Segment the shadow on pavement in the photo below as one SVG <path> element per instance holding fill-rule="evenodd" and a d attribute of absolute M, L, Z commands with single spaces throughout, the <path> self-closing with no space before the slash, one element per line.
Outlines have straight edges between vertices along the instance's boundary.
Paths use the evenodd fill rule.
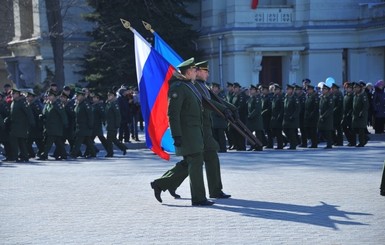
<path fill-rule="evenodd" d="M 218 199 L 213 207 L 211 208 L 238 213 L 244 216 L 258 218 L 273 220 L 278 220 L 309 224 L 319 226 L 330 228 L 338 231 L 337 224 L 344 225 L 369 225 L 364 223 L 354 221 L 348 216 L 359 215 L 373 215 L 368 213 L 350 212 L 337 209 L 340 206 L 330 205 L 321 201 L 321 204 L 316 206 L 309 206 L 261 201 L 256 201 L 237 199 L 232 199 L 220 200 Z"/>

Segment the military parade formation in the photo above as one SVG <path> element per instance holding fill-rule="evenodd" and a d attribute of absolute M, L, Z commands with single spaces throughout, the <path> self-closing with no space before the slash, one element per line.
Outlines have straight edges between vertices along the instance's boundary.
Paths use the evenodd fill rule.
<path fill-rule="evenodd" d="M 100 150 L 95 145 L 94 140 L 97 136 L 106 152 L 105 157 L 114 157 L 114 144 L 122 151 L 122 155 L 126 155 L 127 149 L 126 143 L 130 142 L 130 134 L 132 140 L 139 141 L 138 132 L 138 124 L 140 120 L 140 106 L 135 91 L 131 88 L 121 87 L 108 90 L 106 101 L 103 100 L 104 95 L 100 93 L 92 93 L 86 88 L 78 88 L 72 89 L 67 85 L 60 92 L 56 84 L 52 83 L 47 91 L 41 96 L 37 95 L 31 91 L 23 91 L 13 88 L 8 83 L 4 87 L 4 92 L 0 94 L 0 142 L 3 147 L 4 162 L 27 162 L 32 158 L 39 160 L 50 160 L 75 159 L 79 157 L 94 158 Z M 52 155 L 49 154 L 54 143 L 55 147 Z M 85 151 L 81 151 L 83 145 L 85 145 Z M 141 128 L 143 127 L 143 123 L 139 123 Z M 117 137 L 119 130 L 119 139 Z M 106 130 L 106 138 L 104 134 Z"/>
<path fill-rule="evenodd" d="M 162 202 L 161 192 L 168 190 L 173 197 L 180 198 L 176 190 L 186 178 L 190 178 L 193 206 L 205 206 L 215 204 L 206 198 L 203 176 L 203 163 L 205 165 L 209 194 L 210 198 L 230 198 L 222 190 L 222 186 L 218 153 L 230 150 L 243 151 L 261 151 L 265 149 L 294 150 L 298 147 L 307 148 L 318 148 L 320 142 L 326 142 L 325 149 L 344 145 L 344 135 L 349 147 L 364 147 L 369 139 L 367 127 L 372 125 L 376 133 L 384 133 L 385 107 L 384 83 L 381 79 L 374 86 L 363 82 L 344 82 L 343 92 L 331 76 L 316 86 L 311 83 L 310 79 L 303 79 L 302 84 L 287 84 L 284 90 L 278 83 L 252 85 L 248 88 L 242 88 L 240 84 L 228 82 L 226 90 L 222 89 L 218 83 L 207 84 L 209 69 L 207 61 L 195 63 L 193 57 L 177 66 L 179 70 L 170 81 L 168 114 L 170 127 L 177 155 L 184 158 L 158 179 L 150 183 L 157 201 Z M 53 82 L 47 91 L 40 97 L 31 91 L 21 91 L 6 84 L 0 96 L 0 140 L 3 147 L 4 162 L 28 162 L 32 157 L 41 160 L 50 160 L 75 159 L 79 157 L 95 158 L 100 150 L 96 146 L 94 141 L 97 136 L 106 153 L 105 157 L 114 157 L 114 144 L 125 156 L 128 148 L 125 143 L 130 142 L 130 134 L 132 140 L 139 141 L 138 126 L 143 130 L 139 101 L 134 89 L 123 86 L 109 90 L 104 100 L 104 94 L 97 92 L 92 93 L 86 88 L 72 88 L 65 86 L 60 92 Z M 53 143 L 55 148 L 50 156 Z"/>
<path fill-rule="evenodd" d="M 294 150 L 298 147 L 307 148 L 318 148 L 320 142 L 326 142 L 325 149 L 330 149 L 334 146 L 344 146 L 344 134 L 347 141 L 347 146 L 364 147 L 369 139 L 367 127 L 372 125 L 377 133 L 384 133 L 381 129 L 383 124 L 381 113 L 385 104 L 382 97 L 377 96 L 383 91 L 382 81 L 378 81 L 375 87 L 378 92 L 374 92 L 363 82 L 343 82 L 344 93 L 340 90 L 340 86 L 332 78 L 328 78 L 326 82 L 321 82 L 316 86 L 312 85 L 310 79 L 304 79 L 301 84 L 287 84 L 285 90 L 278 84 L 260 85 L 252 85 L 248 88 L 242 90 L 239 83 L 227 83 L 227 95 L 221 96 L 236 107 L 240 118 L 247 126 L 263 143 L 263 147 L 250 146 L 249 151 L 260 151 L 274 148 L 279 150 L 284 149 L 287 144 L 287 149 Z M 223 123 L 221 136 L 215 134 L 221 146 L 221 151 L 226 151 L 226 146 L 223 140 L 223 134 L 227 134 L 228 144 L 227 150 L 233 150 L 242 151 L 246 150 L 247 141 L 234 130 L 226 128 Z M 221 118 L 213 116 L 214 132 L 219 128 Z M 219 93 L 219 84 L 213 83 L 211 88 Z M 375 96 L 381 98 L 374 101 Z"/>

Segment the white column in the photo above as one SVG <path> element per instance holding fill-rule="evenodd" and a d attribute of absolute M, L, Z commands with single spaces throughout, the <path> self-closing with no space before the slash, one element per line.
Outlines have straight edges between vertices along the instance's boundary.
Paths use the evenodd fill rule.
<path fill-rule="evenodd" d="M 252 82 L 253 84 L 257 84 L 260 82 L 259 79 L 259 75 L 262 68 L 261 64 L 262 60 L 263 57 L 262 52 L 258 51 L 253 54 L 252 67 Z"/>
<path fill-rule="evenodd" d="M 32 0 L 32 5 L 33 29 L 32 37 L 38 37 L 41 35 L 40 20 L 40 1 L 38 0 Z"/>
<path fill-rule="evenodd" d="M 290 84 L 299 82 L 297 80 L 297 73 L 300 67 L 300 55 L 298 51 L 293 51 L 290 58 L 290 64 L 289 77 L 289 81 L 288 81 Z"/>
<path fill-rule="evenodd" d="M 14 22 L 15 36 L 14 35 L 13 41 L 17 41 L 20 40 L 22 34 L 21 31 L 21 21 L 19 0 L 14 0 L 13 3 L 13 9 L 14 15 L 13 13 L 14 18 Z"/>

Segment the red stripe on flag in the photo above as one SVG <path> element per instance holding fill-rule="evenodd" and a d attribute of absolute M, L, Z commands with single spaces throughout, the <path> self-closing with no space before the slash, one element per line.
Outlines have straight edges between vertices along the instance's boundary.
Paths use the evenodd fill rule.
<path fill-rule="evenodd" d="M 251 7 L 252 9 L 256 9 L 258 5 L 258 0 L 252 0 Z"/>
<path fill-rule="evenodd" d="M 161 148 L 160 144 L 154 142 L 161 142 L 164 133 L 168 127 L 168 117 L 166 112 L 168 105 L 168 96 L 169 84 L 168 82 L 172 76 L 175 69 L 171 65 L 167 72 L 162 86 L 160 90 L 156 100 L 151 111 L 149 121 L 148 132 L 153 143 L 153 146 L 151 150 L 157 154 L 162 158 L 166 160 L 170 160 L 170 156 Z"/>

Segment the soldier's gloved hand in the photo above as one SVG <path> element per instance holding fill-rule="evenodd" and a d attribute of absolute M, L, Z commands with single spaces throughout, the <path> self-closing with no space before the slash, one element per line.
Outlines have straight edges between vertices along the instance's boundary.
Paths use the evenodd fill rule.
<path fill-rule="evenodd" d="M 290 121 L 293 121 L 294 119 L 293 115 L 292 117 L 291 115 L 289 118 Z"/>
<path fill-rule="evenodd" d="M 359 114 L 359 118 L 361 118 L 363 114 L 361 111 Z"/>
<path fill-rule="evenodd" d="M 182 138 L 179 136 L 175 136 L 174 138 L 173 136 L 174 142 L 174 146 L 179 147 L 182 145 Z"/>
<path fill-rule="evenodd" d="M 236 120 L 240 119 L 238 111 L 234 111 L 233 115 L 235 120 Z"/>
<path fill-rule="evenodd" d="M 224 112 L 225 117 L 230 120 L 231 119 L 233 118 L 233 114 L 231 110 L 229 109 L 225 109 Z"/>

